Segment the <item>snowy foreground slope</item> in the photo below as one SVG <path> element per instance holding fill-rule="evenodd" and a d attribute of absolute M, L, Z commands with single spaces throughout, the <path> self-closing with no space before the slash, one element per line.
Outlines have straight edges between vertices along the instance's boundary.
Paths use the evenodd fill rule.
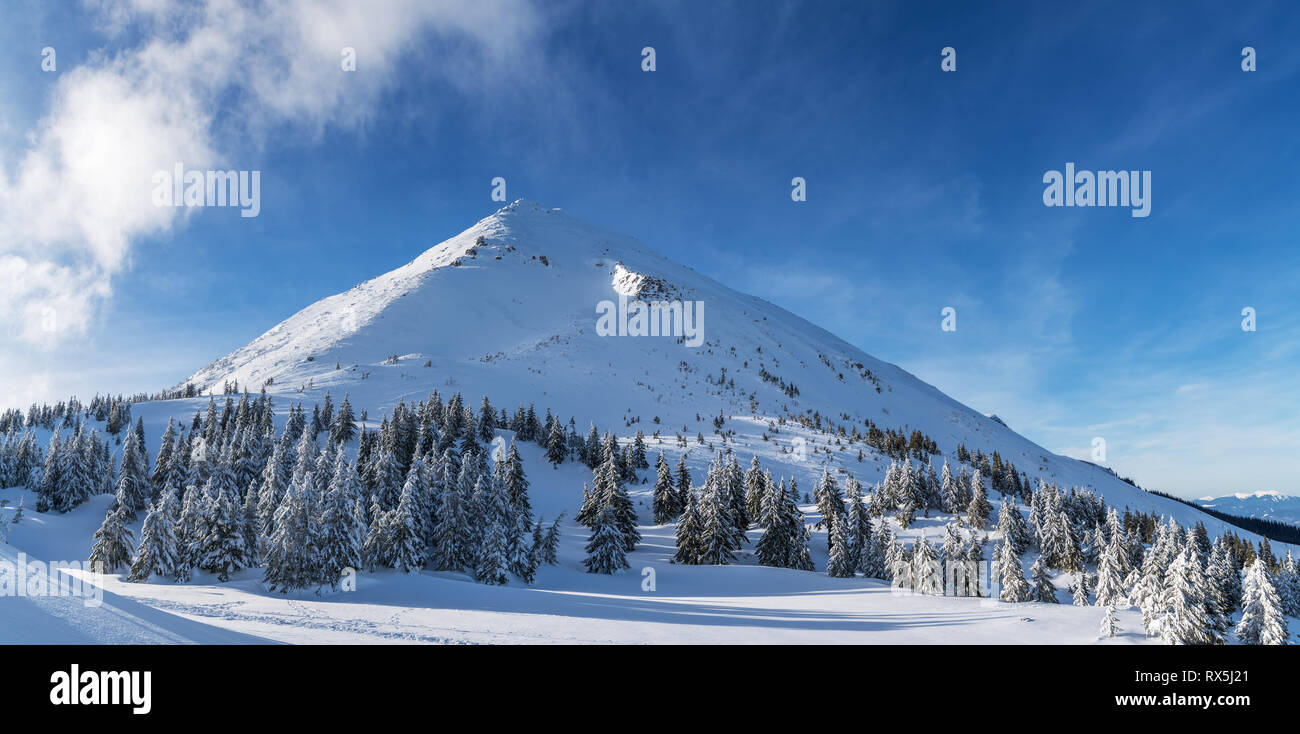
<path fill-rule="evenodd" d="M 582 434 L 590 421 L 625 438 L 643 429 L 652 456 L 662 449 L 673 466 L 683 454 L 698 483 L 714 450 L 724 447 L 713 420 L 722 414 L 727 447 L 747 465 L 751 454 L 775 477 L 794 477 L 807 492 L 825 468 L 851 474 L 868 487 L 880 480 L 890 460 L 858 442 L 850 449 L 825 432 L 776 419 L 816 413 L 839 424 L 924 431 L 956 469 L 956 445 L 1009 459 L 1032 479 L 1093 488 L 1112 506 L 1172 516 L 1186 527 L 1203 521 L 1213 538 L 1230 527 L 1180 503 L 1140 491 L 1101 468 L 1050 453 L 995 421 L 776 306 L 738 293 L 658 255 L 639 243 L 530 202 L 516 202 L 390 273 L 307 307 L 244 347 L 195 373 L 188 381 L 205 389 L 205 397 L 135 404 L 131 416 L 142 418 L 151 458 L 169 418 L 187 423 L 227 381 L 256 393 L 264 386 L 274 396 L 279 430 L 288 405 L 348 397 L 372 431 L 392 405 L 460 391 L 472 407 L 483 394 L 510 413 L 519 402 L 575 419 Z M 4 641 L 379 643 L 392 642 L 1028 643 L 1149 644 L 1136 610 L 1120 610 L 1121 636 L 1098 640 L 1102 608 L 1070 606 L 1069 574 L 1056 575 L 1060 605 L 912 595 L 873 579 L 828 577 L 826 530 L 813 530 L 811 546 L 816 572 L 759 567 L 752 556 L 758 529 L 734 566 L 671 565 L 675 527 L 651 525 L 650 483 L 628 487 L 641 519 L 644 542 L 628 557 L 631 571 L 606 577 L 582 572 L 587 530 L 572 523 L 591 471 L 570 461 L 553 469 L 536 443 L 520 442 L 533 508 L 548 521 L 566 511 L 558 565 L 542 567 L 534 585 L 484 586 L 457 572 L 362 572 L 355 591 L 271 593 L 258 569 L 244 570 L 224 584 L 200 572 L 188 583 L 127 583 L 114 574 L 96 581 L 107 593 L 99 610 L 0 598 Z M 11 530 L 5 558 L 84 559 L 111 498 L 100 495 L 65 515 L 34 513 L 35 497 L 23 488 L 0 489 L 0 499 L 25 500 L 27 519 Z M 596 304 L 620 296 L 703 302 L 704 344 L 693 348 L 673 338 L 598 336 Z M 896 534 L 906 544 L 922 536 L 938 542 L 951 516 L 933 515 Z M 820 520 L 815 505 L 803 505 L 807 524 Z"/>

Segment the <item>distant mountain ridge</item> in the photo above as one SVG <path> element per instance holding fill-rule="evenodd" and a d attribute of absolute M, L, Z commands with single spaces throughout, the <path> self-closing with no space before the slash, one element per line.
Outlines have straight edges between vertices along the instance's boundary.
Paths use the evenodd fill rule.
<path fill-rule="evenodd" d="M 1233 515 L 1265 519 L 1300 526 L 1300 497 L 1273 491 L 1259 491 L 1235 493 L 1218 497 L 1203 497 L 1195 501 L 1197 505 Z"/>

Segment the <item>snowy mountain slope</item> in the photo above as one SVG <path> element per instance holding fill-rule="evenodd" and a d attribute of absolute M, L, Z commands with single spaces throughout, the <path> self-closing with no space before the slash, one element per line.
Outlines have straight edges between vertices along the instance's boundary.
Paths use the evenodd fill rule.
<path fill-rule="evenodd" d="M 1204 497 L 1196 500 L 1196 504 L 1233 515 L 1271 520 L 1279 522 L 1300 525 L 1300 497 L 1269 491 L 1259 491 L 1251 493 L 1239 493 L 1218 497 Z"/>
<path fill-rule="evenodd" d="M 629 426 L 669 436 L 713 433 L 713 417 L 724 414 L 729 428 L 753 437 L 768 433 L 767 422 L 787 413 L 819 415 L 862 428 L 867 418 L 882 428 L 921 429 L 950 457 L 960 442 L 972 450 L 997 451 L 1032 478 L 1095 488 L 1113 504 L 1164 513 L 1193 522 L 1206 518 L 1183 505 L 1139 491 L 1100 467 L 1053 454 L 1012 431 L 997 418 L 970 409 L 898 367 L 876 359 L 826 331 L 766 301 L 737 292 L 661 256 L 631 237 L 609 232 L 534 202 L 517 201 L 424 253 L 405 266 L 310 305 L 245 346 L 199 370 L 186 381 L 218 393 L 227 380 L 253 391 L 265 385 L 269 391 L 309 404 L 331 391 L 337 401 L 344 392 L 374 417 L 400 400 L 422 400 L 433 389 L 462 392 L 472 404 L 483 394 L 509 411 L 520 401 L 575 416 L 582 431 L 591 420 L 603 429 Z M 597 304 L 622 295 L 651 299 L 683 299 L 703 303 L 703 345 L 693 348 L 670 337 L 598 336 Z M 850 461 L 846 468 L 868 484 L 879 478 L 880 463 L 866 466 Z M 819 455 L 806 470 L 820 472 Z"/>

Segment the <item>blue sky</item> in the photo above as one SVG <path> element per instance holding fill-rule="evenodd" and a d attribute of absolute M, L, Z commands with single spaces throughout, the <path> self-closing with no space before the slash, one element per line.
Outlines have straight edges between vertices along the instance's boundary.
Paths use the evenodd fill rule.
<path fill-rule="evenodd" d="M 112 177 L 63 159 L 99 146 L 216 167 L 262 170 L 262 211 L 254 220 L 217 208 L 166 220 L 105 217 L 119 235 L 84 245 L 76 232 L 0 223 L 0 253 L 65 267 L 34 291 L 12 286 L 0 309 L 11 327 L 0 335 L 0 403 L 162 388 L 247 341 L 308 303 L 391 269 L 495 210 L 488 182 L 504 176 L 510 198 L 531 198 L 628 234 L 726 284 L 766 298 L 897 364 L 1055 451 L 1087 458 L 1093 436 L 1106 439 L 1108 465 L 1146 486 L 1188 496 L 1261 489 L 1300 492 L 1297 374 L 1300 343 L 1296 111 L 1300 28 L 1294 3 L 1092 3 L 1084 9 L 1037 3 L 695 2 L 672 3 L 480 2 L 367 6 L 336 0 L 271 19 L 214 0 L 186 11 L 9 2 L 0 42 L 0 218 L 61 222 L 113 188 Z M 1125 208 L 1046 208 L 1042 175 L 1069 162 L 1084 168 L 1152 171 L 1152 215 L 1134 219 Z M 75 316 L 50 339 L 23 332 L 33 300 L 55 297 Z M 77 193 L 73 203 L 45 208 L 35 164 L 48 159 Z M 87 98 L 138 114 L 84 120 Z M 339 74 L 337 50 L 343 44 L 357 49 L 357 72 Z M 237 53 L 212 55 L 195 41 L 209 32 Z M 1240 312 L 1247 305 L 1258 311 L 1257 332 L 1242 332 Z M 1258 72 L 1241 71 L 1241 47 L 1257 49 Z M 940 48 L 957 50 L 957 72 L 940 71 Z M 793 176 L 807 179 L 808 201 L 790 201 Z M 957 308 L 957 331 L 940 330 L 942 307 Z M 44 46 L 57 49 L 57 71 L 40 71 Z M 642 47 L 656 48 L 657 71 L 641 71 Z M 117 92 L 143 103 L 117 105 Z"/>

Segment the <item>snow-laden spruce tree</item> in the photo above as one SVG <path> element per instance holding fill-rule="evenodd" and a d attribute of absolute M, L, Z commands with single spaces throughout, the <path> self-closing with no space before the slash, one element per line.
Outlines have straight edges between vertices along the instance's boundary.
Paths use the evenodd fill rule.
<path fill-rule="evenodd" d="M 1000 586 L 1000 600 L 1013 603 L 1030 601 L 1030 589 L 1024 577 L 1019 556 L 1015 552 L 1013 546 L 1004 540 L 999 546 L 999 560 L 998 565 L 1001 571 Z"/>
<path fill-rule="evenodd" d="M 939 550 L 939 559 L 951 575 L 951 568 L 964 562 L 965 544 L 960 531 L 955 523 L 951 522 L 944 527 L 944 539 Z"/>
<path fill-rule="evenodd" d="M 480 519 L 479 550 L 474 575 L 478 582 L 495 585 L 508 583 L 507 572 L 509 565 L 509 536 L 513 529 L 515 517 L 503 484 L 492 482 L 482 484 L 477 504 L 477 512 Z"/>
<path fill-rule="evenodd" d="M 274 446 L 268 462 L 264 468 L 258 498 L 259 536 L 264 539 L 274 535 L 274 516 L 279 507 L 284 494 L 291 480 L 291 466 L 287 452 L 290 448 L 286 441 L 279 441 Z"/>
<path fill-rule="evenodd" d="M 685 508 L 679 519 L 676 531 L 676 553 L 674 559 L 675 563 L 690 565 L 700 564 L 703 553 L 703 520 L 700 513 L 697 493 L 693 489 L 687 492 Z M 760 564 L 764 558 L 760 550 Z"/>
<path fill-rule="evenodd" d="M 52 434 L 46 448 L 38 480 L 35 488 L 37 495 L 36 511 L 40 513 L 48 512 L 54 508 L 60 485 L 60 474 L 59 470 L 62 440 L 60 433 L 56 430 Z"/>
<path fill-rule="evenodd" d="M 705 565 L 726 565 L 734 562 L 735 541 L 734 528 L 721 483 L 720 472 L 711 470 L 699 499 L 700 533 L 700 552 L 699 563 Z"/>
<path fill-rule="evenodd" d="M 405 481 L 400 460 L 393 450 L 380 447 L 378 456 L 373 461 L 371 470 L 373 474 L 371 481 L 373 492 L 381 508 L 386 511 L 395 508 L 400 499 L 401 492 Z M 295 477 L 299 474 L 295 470 Z"/>
<path fill-rule="evenodd" d="M 847 578 L 855 576 L 855 564 L 851 554 L 851 550 L 847 528 L 849 521 L 847 513 L 837 515 L 833 515 L 830 522 L 831 526 L 828 536 L 828 544 L 830 550 L 827 571 L 830 576 L 840 578 Z"/>
<path fill-rule="evenodd" d="M 265 559 L 264 579 L 271 589 L 283 592 L 315 585 L 321 576 L 318 550 L 320 537 L 312 495 L 310 471 L 288 487 L 275 518 L 275 534 L 268 541 Z"/>
<path fill-rule="evenodd" d="M 334 444 L 345 444 L 352 440 L 356 431 L 354 414 L 347 393 L 334 413 L 332 423 L 330 427 L 330 442 Z"/>
<path fill-rule="evenodd" d="M 360 502 L 360 484 L 354 464 L 346 461 L 343 451 L 336 456 L 336 467 L 323 506 L 320 523 L 321 533 L 320 557 L 321 561 L 321 580 L 336 589 L 347 569 L 359 570 L 362 566 L 361 551 L 365 536 L 362 513 L 357 512 Z"/>
<path fill-rule="evenodd" d="M 93 535 L 94 540 L 89 559 L 92 570 L 104 573 L 114 573 L 120 568 L 128 566 L 131 562 L 131 545 L 134 537 L 127 524 L 126 510 L 114 503 L 108 510 L 100 527 Z"/>
<path fill-rule="evenodd" d="M 185 488 L 179 516 L 174 528 L 177 540 L 177 581 L 189 581 L 191 570 L 196 567 L 201 549 L 202 531 L 201 520 L 208 506 L 208 499 L 200 487 L 192 484 Z"/>
<path fill-rule="evenodd" d="M 673 522 L 681 514 L 677 505 L 677 494 L 672 473 L 663 452 L 659 451 L 656 465 L 656 481 L 653 494 L 653 519 L 656 524 L 663 525 Z"/>
<path fill-rule="evenodd" d="M 1235 630 L 1237 640 L 1244 644 L 1273 645 L 1289 645 L 1289 631 L 1280 601 L 1265 562 L 1257 557 L 1247 568 L 1243 583 L 1242 616 Z"/>
<path fill-rule="evenodd" d="M 465 492 L 463 486 L 468 478 L 471 470 L 466 467 L 462 467 L 455 481 L 443 481 L 433 532 L 433 546 L 431 550 L 431 566 L 437 571 L 459 571 L 465 569 L 470 550 L 462 547 L 468 536 L 467 529 L 469 522 L 467 517 L 469 496 Z"/>
<path fill-rule="evenodd" d="M 1120 563 L 1118 575 L 1122 578 L 1126 578 L 1133 568 L 1131 560 L 1131 551 L 1124 526 L 1119 517 L 1117 510 L 1113 507 L 1108 507 L 1104 529 L 1108 543 L 1118 543 Z"/>
<path fill-rule="evenodd" d="M 1004 497 L 999 510 L 998 525 L 998 530 L 1003 533 L 1004 538 L 1009 540 L 1017 554 L 1023 555 L 1029 548 L 1031 543 L 1027 525 L 1023 515 L 1016 506 L 1015 501 Z"/>
<path fill-rule="evenodd" d="M 405 573 L 414 573 L 423 567 L 425 554 L 424 537 L 419 509 L 419 491 L 414 482 L 407 482 L 404 486 L 396 508 L 384 516 L 388 527 L 386 537 L 389 547 L 387 554 L 393 568 Z"/>
<path fill-rule="evenodd" d="M 176 574 L 177 546 L 170 513 L 167 504 L 174 501 L 174 496 L 168 495 L 149 509 L 142 528 L 140 542 L 130 568 L 128 580 L 135 582 L 145 582 L 154 575 L 164 578 L 174 578 Z"/>
<path fill-rule="evenodd" d="M 988 527 L 992 509 L 988 501 L 983 479 L 980 470 L 976 469 L 973 475 L 971 486 L 972 497 L 966 508 L 968 522 L 972 528 L 983 530 Z"/>
<path fill-rule="evenodd" d="M 807 570 L 814 570 L 808 543 L 809 534 L 804 524 L 802 513 L 796 502 L 794 493 L 786 488 L 785 480 L 774 486 L 770 485 L 759 520 L 764 527 L 764 532 L 755 548 L 760 565 Z"/>
<path fill-rule="evenodd" d="M 1228 545 L 1221 536 L 1214 541 L 1205 572 L 1207 584 L 1207 606 L 1210 620 L 1216 634 L 1222 638 L 1232 627 L 1232 616 L 1236 613 L 1239 603 L 1240 577 Z"/>
<path fill-rule="evenodd" d="M 744 482 L 744 474 L 736 458 L 733 454 L 726 463 L 720 463 L 718 483 L 724 502 L 732 535 L 732 549 L 737 550 L 743 547 L 747 539 L 747 531 L 751 523 L 747 509 Z"/>
<path fill-rule="evenodd" d="M 1108 604 L 1106 607 L 1106 612 L 1102 620 L 1100 628 L 1100 636 L 1103 638 L 1114 638 L 1121 630 L 1118 625 L 1118 621 L 1116 613 L 1116 608 L 1114 604 Z"/>
<path fill-rule="evenodd" d="M 1125 563 L 1125 556 L 1121 537 L 1114 535 L 1101 551 L 1098 563 L 1096 595 L 1096 606 L 1107 606 L 1124 603 L 1126 592 L 1123 575 Z"/>
<path fill-rule="evenodd" d="M 985 564 L 985 560 L 982 548 L 984 540 L 973 535 L 966 546 L 965 555 L 964 580 L 964 589 L 959 589 L 957 593 L 964 596 L 977 597 L 983 596 L 981 576 Z M 985 578 L 983 582 L 987 583 L 989 579 Z"/>
<path fill-rule="evenodd" d="M 629 567 L 626 557 L 623 533 L 618 521 L 616 508 L 607 505 L 599 510 L 592 523 L 592 534 L 586 548 L 587 556 L 583 563 L 588 573 L 611 574 Z"/>
<path fill-rule="evenodd" d="M 760 465 L 758 458 L 755 454 L 751 459 L 751 464 L 745 475 L 745 483 L 746 513 L 749 519 L 762 525 L 763 501 L 767 493 L 770 476 L 765 474 Z M 668 476 L 669 487 L 668 492 L 672 493 L 671 480 L 671 475 Z M 658 483 L 656 489 L 656 497 L 658 492 Z M 663 472 L 661 468 L 661 482 Z"/>
<path fill-rule="evenodd" d="M 558 550 L 560 535 L 560 524 L 564 516 L 563 511 L 547 529 L 538 548 L 539 563 L 550 565 L 558 565 Z"/>
<path fill-rule="evenodd" d="M 1149 635 L 1155 636 L 1159 634 L 1160 620 L 1163 615 L 1162 596 L 1164 590 L 1162 560 L 1158 553 L 1148 552 L 1140 569 L 1136 571 L 1139 575 L 1137 582 L 1129 594 L 1129 603 L 1141 608 L 1143 625 Z"/>
<path fill-rule="evenodd" d="M 545 441 L 547 460 L 556 468 L 564 461 L 568 454 L 568 448 L 567 439 L 560 421 L 556 420 L 551 423 L 551 427 Z"/>
<path fill-rule="evenodd" d="M 1085 570 L 1082 570 L 1077 573 L 1071 589 L 1073 604 L 1077 606 L 1086 606 L 1090 604 L 1089 598 L 1089 594 L 1092 583 L 1091 575 Z"/>
<path fill-rule="evenodd" d="M 944 594 L 944 584 L 939 559 L 934 547 L 927 539 L 923 531 L 914 545 L 912 556 L 912 569 L 913 587 L 916 592 L 922 594 L 940 596 Z"/>
<path fill-rule="evenodd" d="M 624 551 L 629 552 L 634 550 L 641 538 L 637 525 L 637 518 L 635 509 L 622 482 L 615 453 L 615 446 L 612 435 L 606 438 L 604 462 L 594 471 L 594 486 L 592 492 L 592 505 L 590 509 L 597 513 L 606 506 L 611 507 L 613 511 L 613 516 L 624 538 Z M 582 519 L 590 518 L 593 514 L 589 511 Z"/>
<path fill-rule="evenodd" d="M 850 478 L 847 483 L 845 496 L 847 525 L 846 529 L 849 557 L 855 573 L 867 573 L 870 566 L 869 557 L 873 540 L 872 522 L 862 498 L 861 485 L 856 479 Z"/>
<path fill-rule="evenodd" d="M 943 511 L 952 514 L 956 514 L 962 510 L 962 495 L 960 487 L 953 477 L 946 459 L 942 466 L 941 475 L 941 498 Z"/>
<path fill-rule="evenodd" d="M 892 539 L 887 548 L 887 557 L 886 561 L 893 587 L 901 589 L 914 589 L 914 582 L 913 571 L 910 554 L 907 548 L 896 539 Z"/>
<path fill-rule="evenodd" d="M 828 538 L 832 521 L 845 511 L 843 498 L 837 483 L 827 468 L 823 468 L 823 472 L 814 489 L 814 499 L 823 518 L 815 526 L 819 528 L 825 527 L 828 531 Z"/>
<path fill-rule="evenodd" d="M 1049 574 L 1042 556 L 1038 556 L 1031 569 L 1031 580 L 1032 588 L 1029 600 L 1043 603 L 1059 604 L 1059 600 L 1056 593 L 1056 587 Z"/>
<path fill-rule="evenodd" d="M 1288 550 L 1280 566 L 1277 576 L 1277 589 L 1284 613 L 1288 616 L 1300 616 L 1300 569 L 1290 550 Z"/>
<path fill-rule="evenodd" d="M 168 477 L 173 471 L 172 465 L 175 455 L 175 445 L 177 434 L 174 420 L 170 418 L 162 436 L 158 453 L 155 459 L 154 466 L 150 479 L 153 496 L 161 498 Z"/>
<path fill-rule="evenodd" d="M 1166 573 L 1166 584 L 1160 596 L 1160 606 L 1163 612 L 1159 626 L 1159 636 L 1169 645 L 1211 644 L 1215 641 L 1206 607 L 1206 582 L 1191 547 L 1176 556 Z"/>
<path fill-rule="evenodd" d="M 544 538 L 539 525 L 534 527 L 527 516 L 515 514 L 509 519 L 515 526 L 511 529 L 507 562 L 508 570 L 526 584 L 533 584 L 540 561 L 538 546 Z"/>
<path fill-rule="evenodd" d="M 241 505 L 237 502 L 234 488 L 224 481 L 218 479 L 218 471 L 209 480 L 210 494 L 215 500 L 215 506 L 202 524 L 204 531 L 197 567 L 215 574 L 221 582 L 229 581 L 232 574 L 249 565 L 249 549 L 246 544 L 245 524 Z"/>

